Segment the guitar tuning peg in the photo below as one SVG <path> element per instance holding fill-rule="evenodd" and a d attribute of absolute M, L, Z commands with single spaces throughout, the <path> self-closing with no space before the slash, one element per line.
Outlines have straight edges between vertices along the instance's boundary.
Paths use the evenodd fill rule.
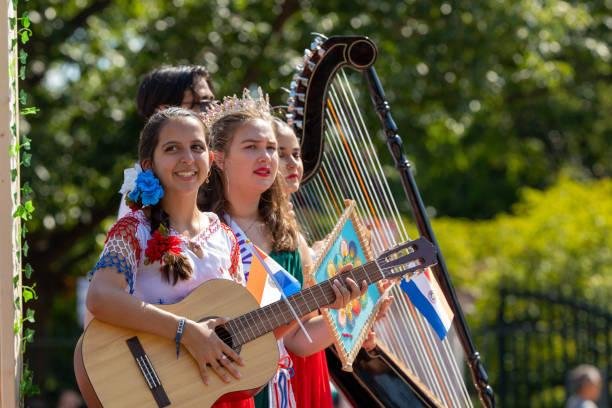
<path fill-rule="evenodd" d="M 303 93 L 296 93 L 295 96 L 298 101 L 303 102 L 305 101 L 305 94 Z"/>
<path fill-rule="evenodd" d="M 312 72 L 316 66 L 316 63 L 312 61 L 308 61 L 307 64 L 308 67 Z"/>
<path fill-rule="evenodd" d="M 299 76 L 298 75 L 297 80 L 298 83 L 304 85 L 302 86 L 307 86 L 308 82 L 308 78 L 303 76 Z"/>
<path fill-rule="evenodd" d="M 293 121 L 293 126 L 297 127 L 299 129 L 303 129 L 303 122 L 300 120 L 297 120 Z"/>
<path fill-rule="evenodd" d="M 293 93 L 297 88 L 298 84 L 296 80 L 297 79 L 295 79 L 291 81 L 290 86 L 290 92 Z"/>
<path fill-rule="evenodd" d="M 295 70 L 297 71 L 301 71 L 299 72 L 303 71 L 304 67 L 304 65 L 302 64 L 298 64 L 295 66 Z"/>
<path fill-rule="evenodd" d="M 304 108 L 302 107 L 295 107 L 293 108 L 297 115 L 302 116 L 303 116 L 304 110 Z"/>
<path fill-rule="evenodd" d="M 305 49 L 304 52 L 304 57 L 305 59 L 309 59 L 313 54 L 313 51 L 309 50 L 310 49 Z"/>

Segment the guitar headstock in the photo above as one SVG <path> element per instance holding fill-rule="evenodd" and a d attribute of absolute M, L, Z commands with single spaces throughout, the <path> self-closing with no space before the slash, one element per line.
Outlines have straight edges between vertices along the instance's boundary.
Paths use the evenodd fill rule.
<path fill-rule="evenodd" d="M 380 254 L 377 259 L 376 262 L 386 278 L 400 277 L 437 264 L 436 248 L 433 244 L 423 237 L 418 238 L 418 239 L 400 244 Z"/>

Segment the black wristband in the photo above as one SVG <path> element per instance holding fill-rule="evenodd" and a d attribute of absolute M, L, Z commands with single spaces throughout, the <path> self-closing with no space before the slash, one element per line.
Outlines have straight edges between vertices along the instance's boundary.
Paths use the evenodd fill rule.
<path fill-rule="evenodd" d="M 184 318 L 180 318 L 182 319 L 179 319 L 176 333 L 175 337 L 176 349 L 176 354 L 178 360 L 180 349 L 180 342 L 183 335 L 185 325 L 186 321 Z"/>

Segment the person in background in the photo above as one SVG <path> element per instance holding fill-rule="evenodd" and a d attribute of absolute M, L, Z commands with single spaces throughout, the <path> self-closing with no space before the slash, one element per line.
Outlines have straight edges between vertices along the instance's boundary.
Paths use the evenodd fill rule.
<path fill-rule="evenodd" d="M 592 365 L 582 364 L 571 370 L 568 377 L 568 381 L 571 395 L 566 403 L 565 408 L 597 408 L 598 406 L 596 402 L 599 398 L 602 386 L 602 378 L 598 369 Z"/>
<path fill-rule="evenodd" d="M 136 101 L 138 114 L 146 120 L 162 107 L 179 106 L 197 112 L 204 112 L 215 99 L 211 76 L 205 67 L 197 65 L 182 65 L 180 66 L 166 66 L 152 70 L 144 76 L 139 86 Z"/>
<path fill-rule="evenodd" d="M 139 86 L 136 99 L 137 111 L 140 117 L 145 121 L 159 110 L 174 106 L 190 110 L 196 113 L 204 112 L 215 99 L 211 76 L 205 67 L 198 65 L 182 65 L 178 66 L 166 66 L 154 69 L 144 76 Z M 127 190 L 123 185 L 119 191 L 122 196 L 118 212 L 118 219 L 130 212 L 125 200 Z M 141 170 L 137 164 L 133 167 L 124 171 L 125 179 L 130 173 Z"/>

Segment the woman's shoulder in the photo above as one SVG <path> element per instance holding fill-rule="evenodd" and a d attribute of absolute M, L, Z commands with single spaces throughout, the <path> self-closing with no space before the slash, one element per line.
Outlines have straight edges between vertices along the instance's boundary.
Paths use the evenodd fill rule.
<path fill-rule="evenodd" d="M 132 210 L 121 217 L 113 224 L 107 235 L 107 239 L 118 235 L 125 236 L 127 235 L 136 236 L 149 231 L 150 227 L 147 216 L 141 209 L 137 210 Z"/>

